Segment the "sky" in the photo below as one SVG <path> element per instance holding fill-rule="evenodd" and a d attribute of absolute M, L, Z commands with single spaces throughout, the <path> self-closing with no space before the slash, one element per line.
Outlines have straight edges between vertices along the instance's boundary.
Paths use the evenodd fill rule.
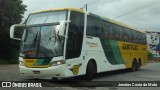
<path fill-rule="evenodd" d="M 88 12 L 94 13 L 94 14 L 109 18 L 113 19 L 120 22 L 124 23 L 134 28 L 141 29 L 139 30 L 146 31 L 160 31 L 160 0 L 23 0 L 23 4 L 28 5 L 27 10 L 24 15 L 24 16 L 26 19 L 29 14 L 29 13 L 41 10 L 43 10 L 55 8 L 67 8 L 65 7 L 74 8 L 80 8 L 84 7 L 85 4 L 88 4 Z"/>

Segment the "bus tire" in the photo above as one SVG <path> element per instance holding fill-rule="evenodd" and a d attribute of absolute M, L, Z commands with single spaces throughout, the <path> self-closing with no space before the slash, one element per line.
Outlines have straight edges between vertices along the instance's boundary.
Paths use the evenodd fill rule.
<path fill-rule="evenodd" d="M 137 62 L 134 60 L 132 64 L 131 72 L 132 70 L 132 72 L 136 71 L 137 67 Z"/>
<path fill-rule="evenodd" d="M 89 61 L 88 66 L 87 64 L 86 75 L 85 77 L 87 81 L 88 79 L 89 81 L 93 79 L 94 73 L 94 65 L 92 61 Z"/>
<path fill-rule="evenodd" d="M 136 71 L 139 71 L 141 66 L 141 60 L 139 60 L 137 64 Z"/>

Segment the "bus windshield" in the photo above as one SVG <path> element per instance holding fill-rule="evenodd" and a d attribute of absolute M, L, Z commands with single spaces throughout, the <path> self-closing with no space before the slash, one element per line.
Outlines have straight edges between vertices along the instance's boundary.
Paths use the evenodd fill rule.
<path fill-rule="evenodd" d="M 50 58 L 58 56 L 62 56 L 63 54 L 63 46 L 64 38 L 60 36 L 56 36 L 55 30 L 57 26 L 57 25 L 46 26 L 42 25 L 43 26 L 30 27 L 26 28 L 26 30 L 24 32 L 25 36 L 24 34 L 23 38 L 21 52 L 20 56 L 21 54 L 23 57 L 30 58 L 41 58 L 45 57 L 46 59 L 46 57 Z"/>
<path fill-rule="evenodd" d="M 26 27 L 24 32 L 21 45 L 20 56 L 27 58 L 51 58 L 59 56 L 62 56 L 63 54 L 64 37 L 63 37 L 56 35 L 56 28 L 59 24 L 60 21 L 66 21 L 67 17 L 67 11 L 54 11 L 52 12 L 44 12 L 32 14 L 29 17 L 26 23 Z"/>

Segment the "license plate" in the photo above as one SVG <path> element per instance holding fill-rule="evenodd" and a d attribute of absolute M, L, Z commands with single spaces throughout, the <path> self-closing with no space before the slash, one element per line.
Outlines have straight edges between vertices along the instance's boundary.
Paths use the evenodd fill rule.
<path fill-rule="evenodd" d="M 33 74 L 40 74 L 40 71 L 33 71 Z"/>

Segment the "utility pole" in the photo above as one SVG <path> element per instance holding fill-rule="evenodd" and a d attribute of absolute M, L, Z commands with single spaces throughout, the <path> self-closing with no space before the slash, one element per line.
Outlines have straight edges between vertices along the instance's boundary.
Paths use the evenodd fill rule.
<path fill-rule="evenodd" d="M 87 6 L 89 5 L 85 4 L 86 12 L 88 8 Z"/>
<path fill-rule="evenodd" d="M 88 8 L 88 5 L 86 4 L 81 8 L 79 9 L 85 9 L 87 12 Z"/>

